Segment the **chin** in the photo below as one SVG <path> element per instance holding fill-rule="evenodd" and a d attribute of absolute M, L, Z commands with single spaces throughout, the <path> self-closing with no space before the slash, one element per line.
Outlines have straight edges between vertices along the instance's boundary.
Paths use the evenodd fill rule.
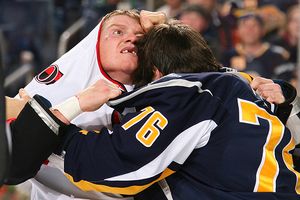
<path fill-rule="evenodd" d="M 122 69 L 125 71 L 127 71 L 131 72 L 135 70 L 136 70 L 137 66 L 137 62 L 126 62 L 128 63 L 125 62 L 121 63 L 123 64 L 123 67 Z M 124 63 L 125 63 L 127 64 L 125 66 Z"/>
<path fill-rule="evenodd" d="M 133 73 L 137 68 L 137 66 L 126 66 L 128 67 L 124 67 L 123 70 L 124 71 L 129 74 Z"/>

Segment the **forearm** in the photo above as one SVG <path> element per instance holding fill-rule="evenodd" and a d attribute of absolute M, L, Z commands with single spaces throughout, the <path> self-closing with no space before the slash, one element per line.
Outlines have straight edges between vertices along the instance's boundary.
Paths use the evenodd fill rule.
<path fill-rule="evenodd" d="M 6 119 L 17 118 L 19 114 L 24 107 L 26 103 L 26 101 L 21 99 L 6 97 L 5 96 L 6 104 Z"/>

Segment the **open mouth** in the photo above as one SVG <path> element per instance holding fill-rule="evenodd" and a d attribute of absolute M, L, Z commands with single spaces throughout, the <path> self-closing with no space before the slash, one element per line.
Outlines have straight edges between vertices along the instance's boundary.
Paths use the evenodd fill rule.
<path fill-rule="evenodd" d="M 135 57 L 137 54 L 137 48 L 134 46 L 130 47 L 126 47 L 121 50 L 121 53 L 129 53 L 134 55 Z"/>

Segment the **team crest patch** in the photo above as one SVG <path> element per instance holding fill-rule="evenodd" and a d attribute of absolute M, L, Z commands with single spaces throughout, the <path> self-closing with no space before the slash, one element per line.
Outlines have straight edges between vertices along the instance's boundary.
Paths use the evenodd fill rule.
<path fill-rule="evenodd" d="M 56 65 L 52 65 L 50 66 L 44 70 L 39 74 L 35 77 L 35 78 L 37 82 L 42 83 L 48 85 L 52 84 L 59 80 L 63 75 L 64 74 L 60 72 L 58 66 Z"/>

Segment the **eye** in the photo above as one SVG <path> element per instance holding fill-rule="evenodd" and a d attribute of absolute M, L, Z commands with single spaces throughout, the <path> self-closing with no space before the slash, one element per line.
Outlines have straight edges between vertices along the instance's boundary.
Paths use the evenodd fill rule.
<path fill-rule="evenodd" d="M 113 35 L 122 35 L 124 33 L 120 30 L 114 30 L 113 33 Z"/>

